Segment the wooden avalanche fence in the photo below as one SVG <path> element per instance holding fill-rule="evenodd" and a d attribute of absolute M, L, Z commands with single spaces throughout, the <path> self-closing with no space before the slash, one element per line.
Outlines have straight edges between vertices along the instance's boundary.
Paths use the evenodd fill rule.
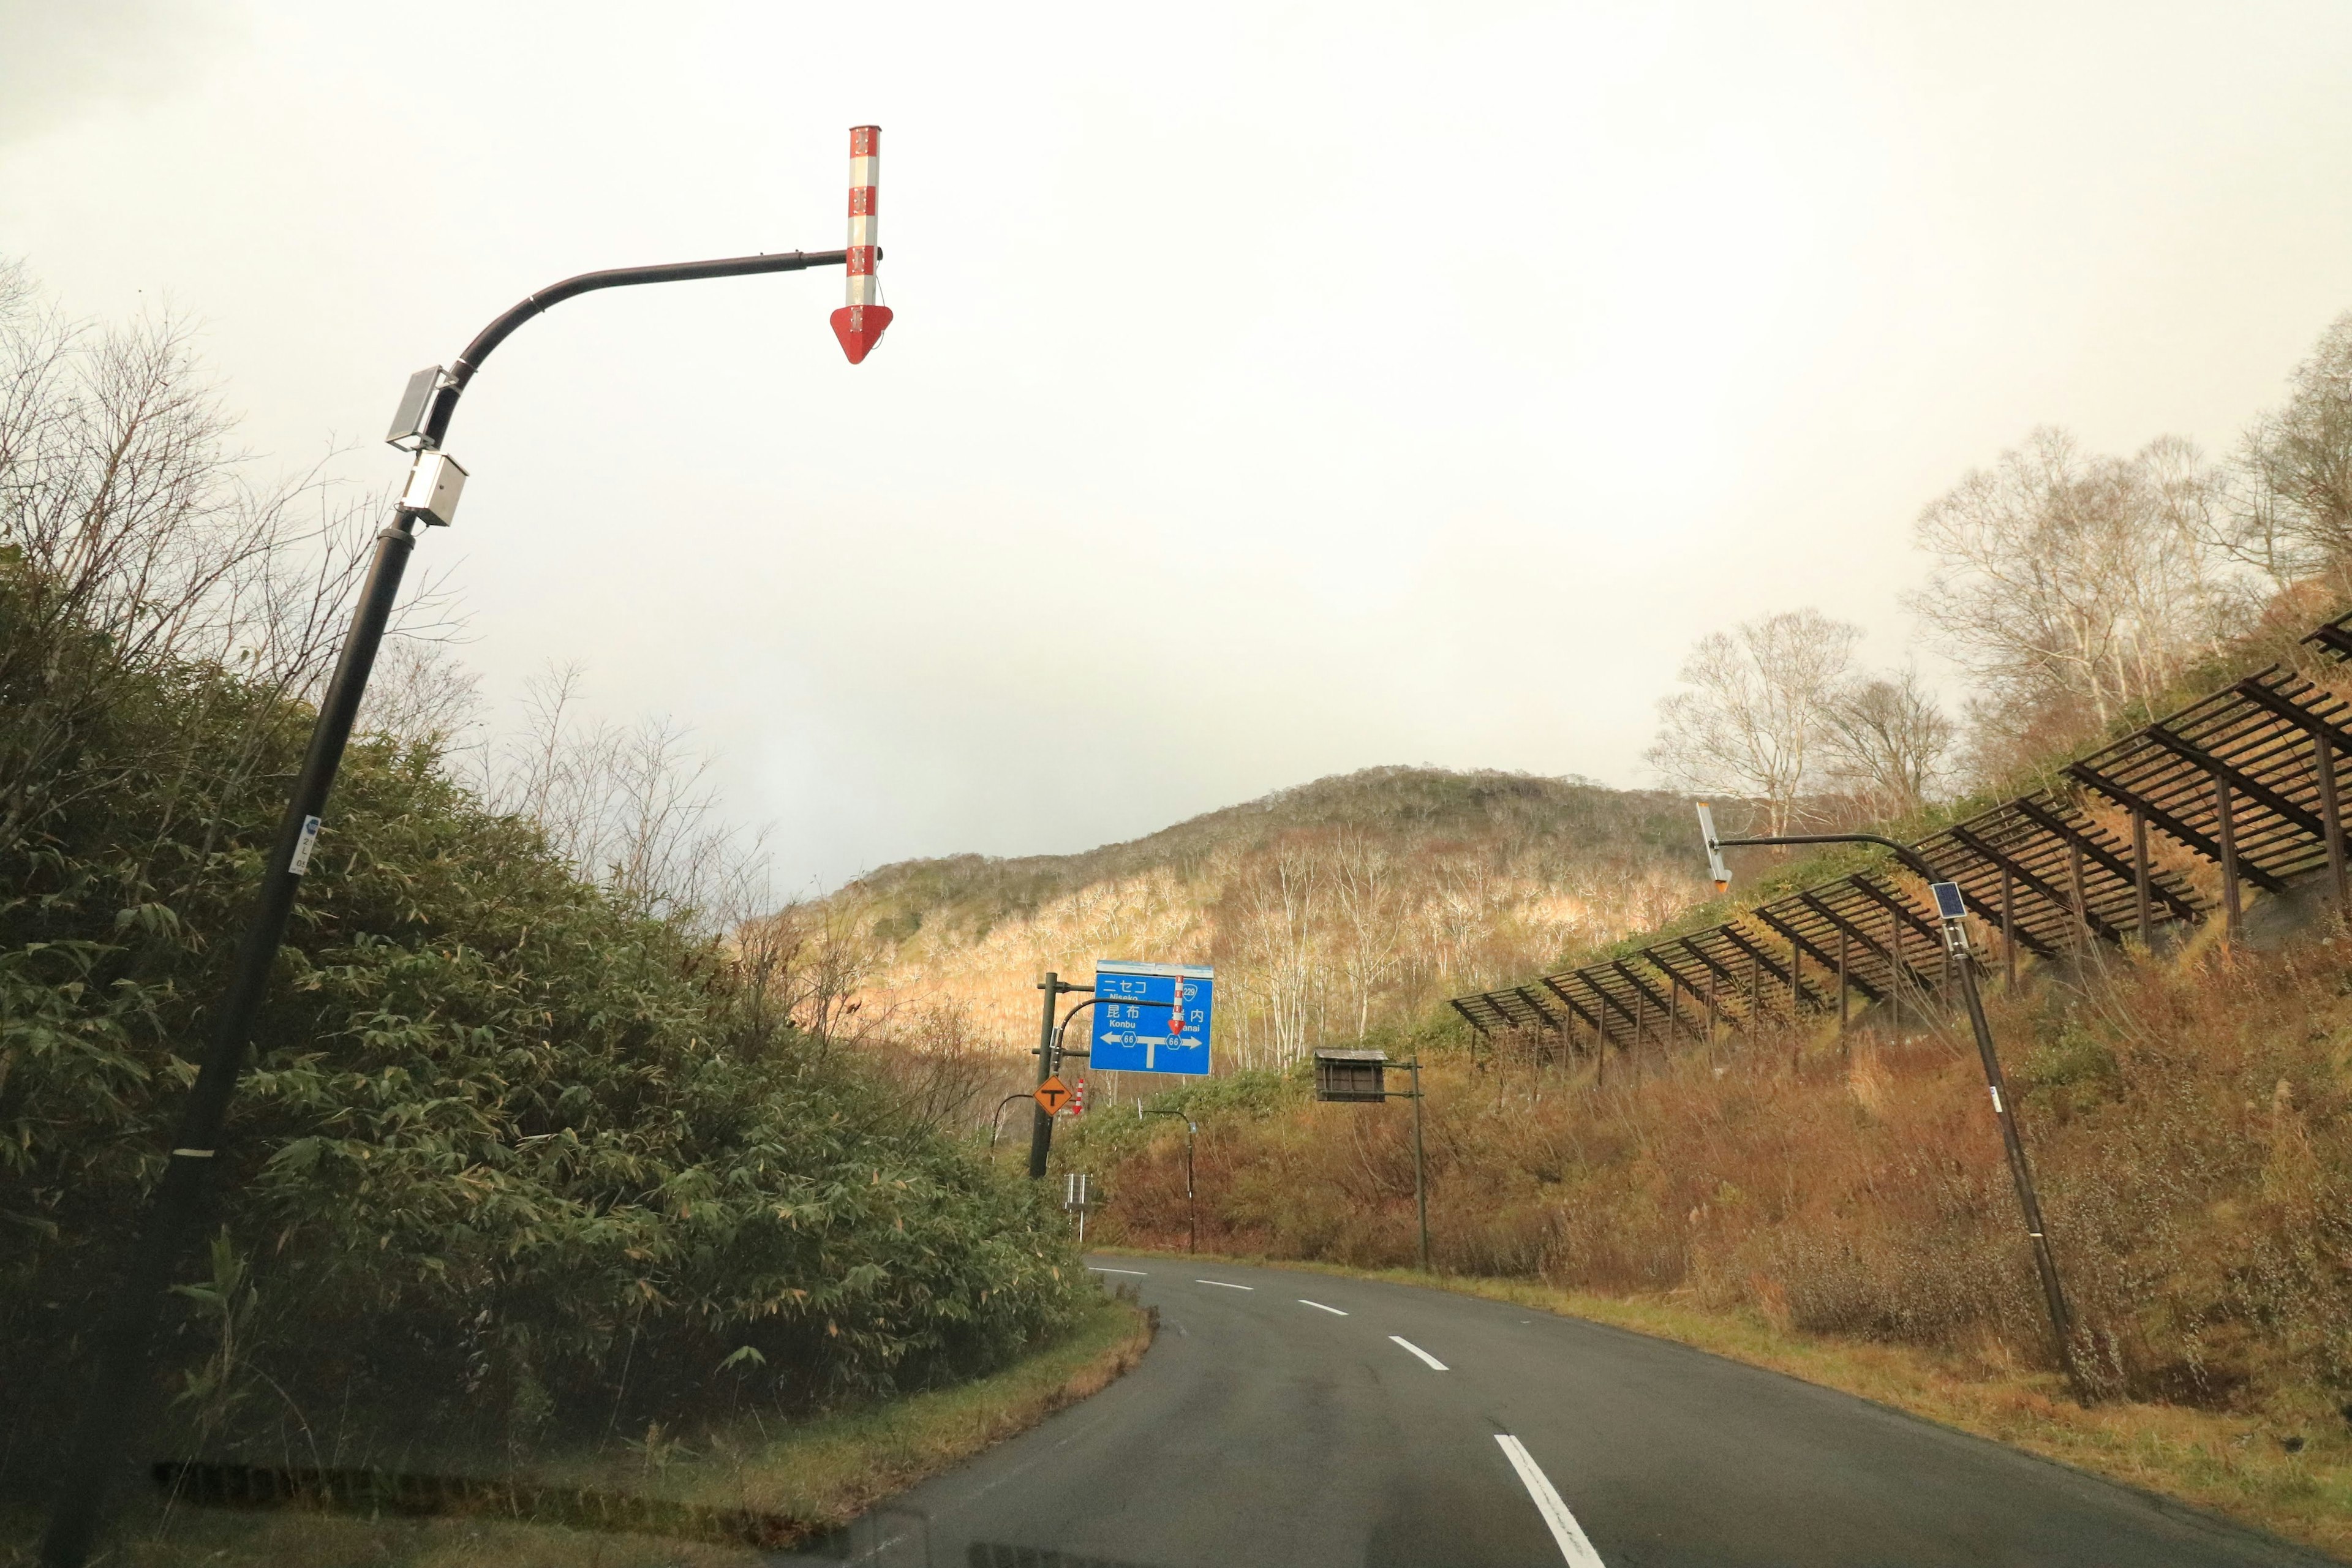
<path fill-rule="evenodd" d="M 1770 900 L 1711 929 L 1657 942 L 1624 957 L 1538 977 L 1528 984 L 1454 998 L 1451 1005 L 1481 1034 L 1551 1035 L 1573 1049 L 1714 1037 L 1717 1025 L 1741 1032 L 1864 1003 L 1931 997 L 1952 979 L 1926 887 L 1930 880 L 1957 881 L 1993 941 L 1989 952 L 2012 973 L 2019 952 L 2053 958 L 2220 912 L 2235 936 L 2244 884 L 2279 893 L 2292 881 L 2325 868 L 2341 902 L 2347 876 L 2339 803 L 2352 737 L 2352 704 L 2276 665 L 2233 684 L 2067 768 L 2064 785 L 2024 795 L 1925 838 L 1897 855 L 1898 868 L 1862 872 Z M 2303 638 L 2321 663 L 2352 661 L 2352 612 Z"/>

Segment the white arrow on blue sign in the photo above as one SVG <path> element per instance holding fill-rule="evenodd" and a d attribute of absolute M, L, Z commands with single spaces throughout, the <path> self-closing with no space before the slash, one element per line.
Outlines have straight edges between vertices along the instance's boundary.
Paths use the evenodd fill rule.
<path fill-rule="evenodd" d="M 1097 1070 L 1145 1071 L 1198 1076 L 1208 1076 L 1213 1002 L 1213 967 L 1098 960 L 1096 971 L 1090 1068 Z"/>

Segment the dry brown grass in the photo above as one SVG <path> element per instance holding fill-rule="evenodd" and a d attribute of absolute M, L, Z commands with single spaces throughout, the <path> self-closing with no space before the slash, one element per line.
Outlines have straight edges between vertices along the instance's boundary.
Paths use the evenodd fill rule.
<path fill-rule="evenodd" d="M 1598 1087 L 1588 1069 L 1448 1067 L 1432 1074 L 1429 1130 L 1433 1243 L 1444 1272 L 1526 1281 L 1591 1300 L 1649 1300 L 1700 1319 L 1751 1321 L 1784 1345 L 1832 1342 L 1927 1355 L 1940 1378 L 2028 1413 L 2062 1389 L 1985 1089 L 1967 1042 L 1941 1022 L 1891 1039 L 1875 1028 L 1654 1056 L 1637 1074 L 1621 1058 Z M 1991 1004 L 2080 1329 L 2078 1348 L 2103 1400 L 2096 1415 L 2161 1447 L 2175 1417 L 2186 1457 L 2155 1466 L 2175 1482 L 2202 1463 L 2240 1469 L 2267 1454 L 2350 1512 L 2341 1477 L 2352 1448 L 2352 939 L 2332 931 L 2266 953 L 2221 948 L 2211 932 L 2171 960 L 2109 954 L 2077 975 L 2052 974 Z M 1198 1153 L 1203 1248 L 1376 1268 L 1402 1266 L 1414 1256 L 1407 1109 L 1297 1105 L 1276 1116 L 1203 1128 Z M 1165 1138 L 1104 1183 L 1114 1197 L 1104 1240 L 1182 1247 L 1181 1140 Z"/>

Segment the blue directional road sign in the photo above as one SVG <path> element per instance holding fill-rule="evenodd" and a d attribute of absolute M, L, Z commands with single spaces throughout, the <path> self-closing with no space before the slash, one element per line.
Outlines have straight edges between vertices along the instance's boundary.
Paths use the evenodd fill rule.
<path fill-rule="evenodd" d="M 1198 1076 L 1209 1075 L 1214 973 L 1211 967 L 1098 960 L 1096 971 L 1090 1068 L 1098 1070 L 1145 1071 Z M 1169 1004 L 1181 1001 L 1172 1019 Z"/>

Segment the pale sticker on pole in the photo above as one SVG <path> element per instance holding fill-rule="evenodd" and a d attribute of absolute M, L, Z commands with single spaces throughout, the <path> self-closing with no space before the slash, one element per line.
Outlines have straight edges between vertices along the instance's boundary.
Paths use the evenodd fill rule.
<path fill-rule="evenodd" d="M 298 842 L 289 858 L 288 869 L 290 874 L 298 878 L 305 875 L 311 858 L 322 821 L 318 816 L 307 816 L 298 838 Z"/>

